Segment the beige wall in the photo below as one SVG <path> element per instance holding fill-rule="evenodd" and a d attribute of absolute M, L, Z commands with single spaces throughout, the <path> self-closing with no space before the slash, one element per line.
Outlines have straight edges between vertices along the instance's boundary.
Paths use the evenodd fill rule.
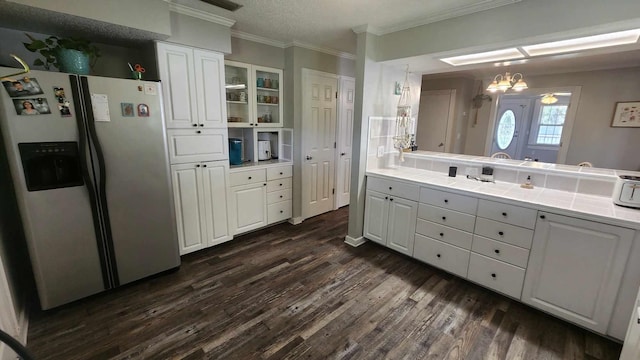
<path fill-rule="evenodd" d="M 633 68 L 532 76 L 527 76 L 527 81 L 532 91 L 536 88 L 548 88 L 568 86 L 581 86 L 580 102 L 571 104 L 578 107 L 566 160 L 566 164 L 577 164 L 583 161 L 590 161 L 597 167 L 631 170 L 640 170 L 640 157 L 638 157 L 638 146 L 640 142 L 640 128 L 616 128 L 610 127 L 616 102 L 625 101 L 640 101 L 640 67 Z M 484 154 L 486 136 L 490 121 L 490 104 L 485 102 L 478 117 L 478 123 L 475 128 L 469 127 L 465 153 L 480 155 Z"/>
<path fill-rule="evenodd" d="M 231 39 L 231 54 L 226 55 L 225 59 L 230 60 L 273 68 L 281 69 L 285 69 L 285 49 L 278 47 L 233 37 Z"/>

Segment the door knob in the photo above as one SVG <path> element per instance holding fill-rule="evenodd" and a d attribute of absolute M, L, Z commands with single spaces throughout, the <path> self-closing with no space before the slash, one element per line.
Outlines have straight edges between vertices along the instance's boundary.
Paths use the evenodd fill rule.
<path fill-rule="evenodd" d="M 306 158 L 306 160 L 311 160 L 314 158 L 312 157 L 307 155 Z"/>

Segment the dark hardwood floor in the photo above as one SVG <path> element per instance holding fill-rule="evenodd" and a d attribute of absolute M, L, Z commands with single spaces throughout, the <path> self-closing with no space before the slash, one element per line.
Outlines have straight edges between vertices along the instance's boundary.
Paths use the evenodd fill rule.
<path fill-rule="evenodd" d="M 185 256 L 180 270 L 65 306 L 57 310 L 32 314 L 27 346 L 38 359 L 429 359 L 617 359 L 621 348 L 618 344 L 373 243 L 354 248 L 343 243 L 346 232 L 347 209 L 341 210 L 304 221 L 300 226 L 283 224 L 237 238 L 228 243 Z"/>

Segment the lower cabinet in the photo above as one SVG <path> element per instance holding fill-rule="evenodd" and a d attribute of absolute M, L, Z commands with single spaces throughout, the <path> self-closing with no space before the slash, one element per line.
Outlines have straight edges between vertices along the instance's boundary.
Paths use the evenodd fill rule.
<path fill-rule="evenodd" d="M 404 254 L 408 255 L 412 255 L 413 251 L 414 239 L 418 206 L 417 202 L 405 199 L 391 195 L 387 195 L 369 190 L 367 193 L 365 212 L 365 221 L 364 236 L 369 239 L 387 246 Z"/>
<path fill-rule="evenodd" d="M 522 294 L 522 301 L 530 305 L 587 328 L 604 334 L 607 330 L 635 232 L 630 229 L 559 215 L 539 212 L 534 234 L 530 257 Z"/>
<path fill-rule="evenodd" d="M 232 239 L 228 228 L 227 203 L 228 166 L 226 161 L 214 161 L 210 162 L 194 163 L 172 165 L 171 169 L 180 254 L 182 255 L 208 247 Z"/>
<path fill-rule="evenodd" d="M 233 234 L 238 234 L 263 227 L 267 225 L 267 182 L 262 183 L 257 183 L 232 187 L 230 192 L 231 194 L 230 209 L 232 222 Z"/>

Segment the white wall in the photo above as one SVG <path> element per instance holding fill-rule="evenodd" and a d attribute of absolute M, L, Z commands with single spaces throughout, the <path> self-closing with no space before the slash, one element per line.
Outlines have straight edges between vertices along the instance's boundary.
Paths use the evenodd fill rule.
<path fill-rule="evenodd" d="M 173 12 L 172 11 L 170 17 L 171 31 L 171 35 L 166 41 L 185 45 L 221 52 L 226 54 L 231 53 L 231 41 L 230 28 L 226 26 L 221 25 L 197 18 Z"/>
<path fill-rule="evenodd" d="M 224 59 L 280 69 L 285 69 L 285 49 L 280 47 L 272 46 L 234 37 L 231 37 L 231 54 L 226 55 Z"/>

